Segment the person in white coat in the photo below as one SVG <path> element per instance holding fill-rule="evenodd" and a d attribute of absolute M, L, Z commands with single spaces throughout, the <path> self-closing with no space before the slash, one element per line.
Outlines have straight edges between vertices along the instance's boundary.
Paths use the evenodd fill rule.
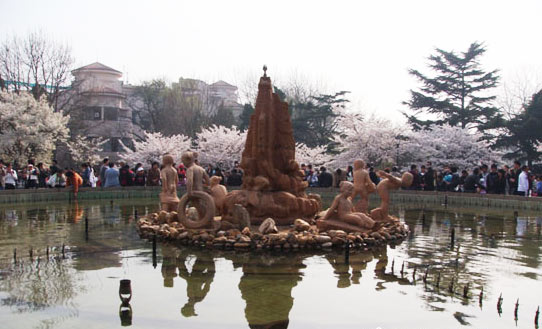
<path fill-rule="evenodd" d="M 525 165 L 521 168 L 522 170 L 519 176 L 518 183 L 518 187 L 517 192 L 518 190 L 518 195 L 527 196 L 528 196 L 529 186 L 529 180 L 528 167 Z"/>

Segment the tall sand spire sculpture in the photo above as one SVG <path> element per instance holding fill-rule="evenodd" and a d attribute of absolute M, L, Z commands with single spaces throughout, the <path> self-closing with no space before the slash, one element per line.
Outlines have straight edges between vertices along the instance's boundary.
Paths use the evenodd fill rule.
<path fill-rule="evenodd" d="M 313 195 L 309 196 L 304 192 L 308 184 L 302 180 L 304 175 L 295 159 L 295 142 L 287 103 L 280 100 L 279 96 L 273 92 L 273 87 L 264 65 L 264 73 L 259 82 L 255 110 L 251 117 L 244 150 L 242 154 L 241 166 L 244 171 L 242 190 L 232 191 L 226 196 L 223 220 L 232 220 L 233 205 L 241 204 L 248 210 L 253 224 L 258 224 L 268 217 L 272 217 L 280 225 L 290 225 L 297 218 L 313 218 L 320 208 L 319 198 Z"/>

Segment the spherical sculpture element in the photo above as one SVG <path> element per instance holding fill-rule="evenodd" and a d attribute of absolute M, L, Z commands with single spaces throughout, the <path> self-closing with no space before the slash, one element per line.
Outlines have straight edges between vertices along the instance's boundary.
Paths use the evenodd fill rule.
<path fill-rule="evenodd" d="M 186 228 L 193 229 L 207 228 L 211 226 L 213 220 L 215 215 L 215 204 L 212 196 L 205 192 L 201 191 L 193 191 L 191 195 L 185 194 L 180 200 L 178 208 L 178 212 L 179 220 Z M 198 214 L 198 220 L 193 220 L 187 217 L 186 212 L 186 208 L 189 201 L 194 201 Z"/>

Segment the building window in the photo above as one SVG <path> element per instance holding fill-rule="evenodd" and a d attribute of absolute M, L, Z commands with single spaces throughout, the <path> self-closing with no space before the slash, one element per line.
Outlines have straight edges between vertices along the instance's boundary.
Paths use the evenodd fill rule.
<path fill-rule="evenodd" d="M 104 107 L 104 120 L 111 121 L 118 121 L 118 108 L 110 107 Z"/>
<path fill-rule="evenodd" d="M 84 107 L 83 109 L 84 115 L 84 119 L 87 120 L 102 120 L 102 116 L 101 107 L 91 106 L 87 107 Z"/>

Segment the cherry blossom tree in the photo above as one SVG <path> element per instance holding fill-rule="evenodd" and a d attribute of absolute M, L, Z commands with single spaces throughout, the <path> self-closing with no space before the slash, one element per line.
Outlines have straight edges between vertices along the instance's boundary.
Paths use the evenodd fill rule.
<path fill-rule="evenodd" d="M 78 135 L 73 135 L 67 142 L 66 144 L 71 158 L 75 163 L 80 164 L 84 162 L 98 163 L 100 159 L 99 153 L 103 151 L 103 145 L 107 140 L 100 138 L 86 138 L 82 136 Z"/>
<path fill-rule="evenodd" d="M 145 167 L 149 167 L 154 161 L 161 162 L 163 155 L 170 153 L 176 162 L 180 164 L 180 158 L 183 152 L 191 148 L 191 140 L 189 137 L 182 135 L 174 135 L 166 137 L 159 133 L 144 132 L 144 140 L 140 141 L 134 141 L 133 150 L 120 142 L 125 151 L 120 154 L 120 158 L 128 163 L 142 163 Z"/>
<path fill-rule="evenodd" d="M 403 127 L 394 125 L 388 120 L 377 117 L 373 115 L 366 119 L 359 114 L 353 113 L 344 113 L 339 120 L 338 126 L 340 127 L 339 133 L 335 138 L 334 142 L 338 145 L 337 149 L 338 153 L 330 163 L 335 168 L 351 166 L 355 159 L 362 159 L 368 163 L 379 165 L 383 163 L 390 163 L 394 161 L 396 152 L 397 136 L 404 131 Z"/>
<path fill-rule="evenodd" d="M 204 129 L 199 133 L 196 136 L 195 144 L 197 144 L 198 158 L 201 164 L 221 165 L 225 170 L 233 167 L 235 161 L 240 161 L 246 140 L 246 136 L 247 132 L 242 132 L 235 127 L 230 128 L 222 126 L 213 125 L 211 127 Z"/>
<path fill-rule="evenodd" d="M 296 161 L 300 164 L 311 164 L 316 167 L 319 167 L 327 164 L 332 158 L 327 154 L 327 148 L 324 146 L 317 146 L 313 148 L 309 147 L 302 143 L 297 143 L 296 146 L 295 155 Z"/>
<path fill-rule="evenodd" d="M 474 167 L 483 163 L 488 164 L 501 162 L 502 157 L 501 153 L 490 149 L 489 143 L 482 139 L 482 134 L 465 128 L 444 125 L 440 126 L 432 126 L 430 130 L 421 130 L 416 132 L 412 132 L 407 135 L 407 140 L 401 142 L 399 148 L 399 154 L 401 158 L 414 163 L 424 163 L 429 160 L 438 167 L 445 166 L 456 166 L 461 169 Z"/>
<path fill-rule="evenodd" d="M 64 116 L 61 112 L 56 112 L 48 103 L 45 96 L 37 100 L 28 92 L 22 91 L 18 93 L 12 92 L 0 92 L 0 155 L 4 160 L 13 161 L 20 163 L 25 163 L 27 159 L 31 158 L 40 161 L 48 161 L 51 159 L 57 143 L 66 141 L 70 132 L 67 127 L 69 116 Z"/>

